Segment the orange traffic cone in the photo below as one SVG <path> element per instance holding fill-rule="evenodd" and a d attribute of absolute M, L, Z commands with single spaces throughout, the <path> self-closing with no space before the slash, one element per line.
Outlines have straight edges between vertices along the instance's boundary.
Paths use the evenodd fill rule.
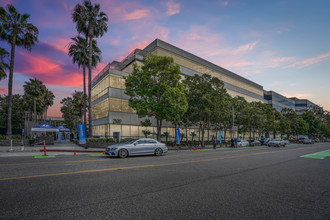
<path fill-rule="evenodd" d="M 76 156 L 76 151 L 74 151 L 74 156 Z"/>

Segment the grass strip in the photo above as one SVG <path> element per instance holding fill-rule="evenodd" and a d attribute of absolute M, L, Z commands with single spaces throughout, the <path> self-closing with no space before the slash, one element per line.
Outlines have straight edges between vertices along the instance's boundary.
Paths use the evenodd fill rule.
<path fill-rule="evenodd" d="M 89 156 L 107 156 L 104 154 L 89 154 Z"/>
<path fill-rule="evenodd" d="M 57 157 L 52 155 L 50 156 L 36 156 L 33 158 L 52 158 Z"/>

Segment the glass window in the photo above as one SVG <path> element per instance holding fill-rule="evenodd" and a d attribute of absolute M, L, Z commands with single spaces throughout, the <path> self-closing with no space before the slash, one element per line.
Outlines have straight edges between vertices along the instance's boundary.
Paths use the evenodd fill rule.
<path fill-rule="evenodd" d="M 137 144 L 144 144 L 146 142 L 144 140 L 141 140 L 137 141 Z"/>
<path fill-rule="evenodd" d="M 147 140 L 147 143 L 156 144 L 157 142 L 153 140 Z"/>

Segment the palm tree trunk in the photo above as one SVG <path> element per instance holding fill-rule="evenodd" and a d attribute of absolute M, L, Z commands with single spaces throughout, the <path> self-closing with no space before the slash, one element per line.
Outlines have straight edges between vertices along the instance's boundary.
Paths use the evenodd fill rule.
<path fill-rule="evenodd" d="M 11 139 L 12 137 L 12 93 L 13 77 L 14 61 L 15 51 L 15 47 L 16 37 L 14 34 L 11 44 L 11 54 L 10 67 L 8 85 L 8 111 L 7 130 L 7 139 Z"/>
<path fill-rule="evenodd" d="M 87 125 L 86 120 L 86 75 L 85 71 L 86 65 L 84 61 L 83 68 L 83 99 L 84 103 L 83 104 L 83 113 L 84 121 L 83 119 L 85 127 L 86 129 L 86 123 Z"/>
<path fill-rule="evenodd" d="M 92 137 L 92 122 L 91 105 L 92 107 L 91 98 L 91 78 L 92 58 L 92 37 L 89 37 L 89 62 L 88 69 L 89 67 L 88 84 L 88 96 L 89 104 L 88 109 L 89 109 L 88 113 L 89 121 L 89 137 Z"/>

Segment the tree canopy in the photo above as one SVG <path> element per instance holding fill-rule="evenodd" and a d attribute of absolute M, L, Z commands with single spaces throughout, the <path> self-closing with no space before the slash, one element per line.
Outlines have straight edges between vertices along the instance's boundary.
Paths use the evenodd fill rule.
<path fill-rule="evenodd" d="M 172 121 L 178 121 L 187 110 L 186 90 L 185 90 L 183 85 L 180 81 L 180 71 L 179 66 L 173 63 L 173 58 L 169 57 L 163 57 L 152 55 L 143 59 L 143 65 L 139 66 L 134 63 L 133 72 L 126 77 L 125 78 L 125 84 L 126 88 L 125 93 L 130 97 L 129 102 L 129 106 L 136 110 L 139 117 L 149 116 L 155 118 L 157 122 L 157 140 L 160 140 L 162 124 L 164 120 L 171 122 Z"/>

